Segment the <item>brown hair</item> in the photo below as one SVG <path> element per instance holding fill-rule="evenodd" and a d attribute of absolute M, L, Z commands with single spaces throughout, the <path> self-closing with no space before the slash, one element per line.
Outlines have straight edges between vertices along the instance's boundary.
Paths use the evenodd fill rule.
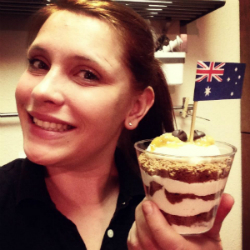
<path fill-rule="evenodd" d="M 154 57 L 155 46 L 153 36 L 150 28 L 146 21 L 139 15 L 131 9 L 114 1 L 104 0 L 58 0 L 56 4 L 49 5 L 43 8 L 34 16 L 33 25 L 31 29 L 29 40 L 30 42 L 36 35 L 40 28 L 50 15 L 59 10 L 65 10 L 80 14 L 90 15 L 103 20 L 113 26 L 117 33 L 123 43 L 125 52 L 123 60 L 132 73 L 134 86 L 137 90 L 142 90 L 148 86 L 153 87 L 155 94 L 155 101 L 153 106 L 146 115 L 135 130 L 129 131 L 124 129 L 120 137 L 119 146 L 126 155 L 126 159 L 130 159 L 132 166 L 136 162 L 135 151 L 133 147 L 134 142 L 139 140 L 153 138 L 165 132 L 170 132 L 174 130 L 173 121 L 173 113 L 171 99 L 167 86 L 166 80 L 160 66 L 160 62 Z"/>

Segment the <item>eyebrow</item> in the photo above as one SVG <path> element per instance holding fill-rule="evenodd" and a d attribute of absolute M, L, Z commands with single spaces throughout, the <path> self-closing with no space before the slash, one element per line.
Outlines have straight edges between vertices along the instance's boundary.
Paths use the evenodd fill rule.
<path fill-rule="evenodd" d="M 88 61 L 93 62 L 97 64 L 98 64 L 98 62 L 94 60 L 87 57 L 78 55 L 74 55 L 73 58 L 80 61 Z"/>
<path fill-rule="evenodd" d="M 37 45 L 32 45 L 28 48 L 27 53 L 27 54 L 34 50 L 40 51 L 46 53 L 48 52 L 43 48 Z"/>
<path fill-rule="evenodd" d="M 49 52 L 44 48 L 38 45 L 32 45 L 28 48 L 27 53 L 28 54 L 32 51 L 39 51 L 46 54 L 49 54 Z M 77 55 L 73 55 L 73 57 L 72 58 L 79 61 L 87 61 L 92 62 L 96 64 L 99 64 L 98 61 L 95 60 L 85 56 Z M 107 61 L 106 59 L 105 61 Z"/>

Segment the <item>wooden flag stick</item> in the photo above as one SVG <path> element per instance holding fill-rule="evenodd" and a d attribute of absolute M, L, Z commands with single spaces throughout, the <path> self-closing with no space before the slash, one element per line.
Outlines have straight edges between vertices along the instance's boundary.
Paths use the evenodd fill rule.
<path fill-rule="evenodd" d="M 193 140 L 195 125 L 196 115 L 198 102 L 196 101 L 194 101 L 193 108 L 193 112 L 191 126 L 189 140 L 189 142 L 193 142 Z"/>

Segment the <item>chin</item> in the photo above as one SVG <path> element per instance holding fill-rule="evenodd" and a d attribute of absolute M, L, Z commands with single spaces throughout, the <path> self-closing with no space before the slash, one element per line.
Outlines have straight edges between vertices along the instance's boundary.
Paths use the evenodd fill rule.
<path fill-rule="evenodd" d="M 24 146 L 24 151 L 28 159 L 34 163 L 45 166 L 52 164 L 52 159 L 49 155 L 49 153 L 45 151 L 38 148 L 39 147 L 34 147 Z"/>

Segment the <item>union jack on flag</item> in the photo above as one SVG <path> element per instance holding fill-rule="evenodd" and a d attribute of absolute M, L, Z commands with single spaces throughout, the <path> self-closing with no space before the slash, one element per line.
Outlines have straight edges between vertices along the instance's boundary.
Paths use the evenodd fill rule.
<path fill-rule="evenodd" d="M 203 79 L 207 78 L 207 82 L 211 82 L 214 77 L 217 81 L 221 82 L 222 80 L 221 76 L 224 74 L 224 70 L 223 67 L 225 64 L 226 63 L 221 63 L 217 65 L 215 65 L 215 62 L 211 62 L 208 66 L 205 62 L 199 61 L 198 60 L 198 65 L 196 73 L 199 76 L 196 79 L 197 82 L 201 82 Z"/>
<path fill-rule="evenodd" d="M 246 65 L 242 63 L 235 63 L 213 62 L 208 62 L 198 61 L 197 64 L 196 76 L 196 80 L 194 94 L 194 101 L 199 101 L 229 99 L 240 99 L 241 97 L 243 83 L 245 70 Z"/>

